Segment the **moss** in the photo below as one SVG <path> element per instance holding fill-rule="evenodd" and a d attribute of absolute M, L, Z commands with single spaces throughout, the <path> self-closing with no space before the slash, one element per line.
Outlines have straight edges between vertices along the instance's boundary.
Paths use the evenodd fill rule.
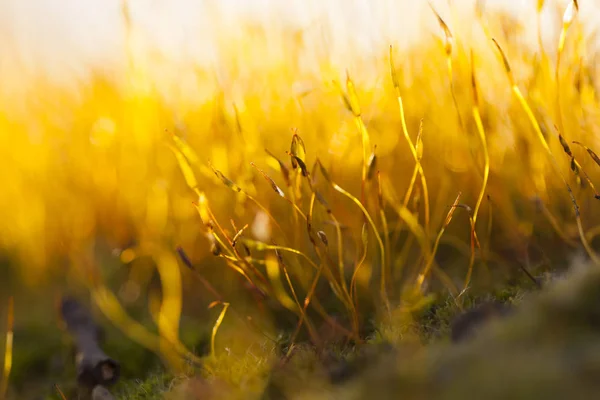
<path fill-rule="evenodd" d="M 133 380 L 123 381 L 115 387 L 112 391 L 118 399 L 127 400 L 156 400 L 163 399 L 165 395 L 171 388 L 175 378 L 171 375 L 160 371 L 150 374 L 145 380 Z"/>
<path fill-rule="evenodd" d="M 453 346 L 448 343 L 452 322 L 461 312 L 451 296 L 440 297 L 410 315 L 398 314 L 386 324 L 382 324 L 366 345 L 354 347 L 334 345 L 319 351 L 308 345 L 298 346 L 288 363 L 281 364 L 277 344 L 247 336 L 246 341 L 239 342 L 239 331 L 243 326 L 231 321 L 220 331 L 219 340 L 228 344 L 213 358 L 207 357 L 203 375 L 190 378 L 172 376 L 161 369 L 160 359 L 154 354 L 127 339 L 123 334 L 106 324 L 105 351 L 119 360 L 122 366 L 122 380 L 110 390 L 120 399 L 190 399 L 199 398 L 222 399 L 371 398 L 386 398 L 391 393 L 402 393 L 404 398 L 452 399 L 489 390 L 497 390 L 512 398 L 536 398 L 528 385 L 554 385 L 563 377 L 574 378 L 558 360 L 567 360 L 567 364 L 584 375 L 595 373 L 598 361 L 590 355 L 600 344 L 593 336 L 596 322 L 600 326 L 600 314 L 594 306 L 600 289 L 600 275 L 588 270 L 584 279 L 574 276 L 548 283 L 540 294 L 530 292 L 536 287 L 528 282 L 498 289 L 481 296 L 464 295 L 463 306 L 468 309 L 491 300 L 516 306 L 521 310 L 516 315 L 486 325 L 476 338 L 463 345 Z M 59 398 L 51 385 L 57 381 L 67 396 L 74 393 L 72 353 L 59 330 L 50 332 L 33 324 L 16 333 L 19 340 L 15 342 L 15 366 L 12 382 L 22 395 L 32 396 L 43 393 L 46 398 Z M 197 324 L 182 333 L 182 339 L 193 347 L 206 347 L 210 338 L 207 326 Z M 495 388 L 499 377 L 516 380 L 513 387 L 523 392 L 522 396 Z M 578 385 L 581 392 L 586 390 L 586 382 L 578 376 L 575 383 L 562 383 L 555 393 L 566 393 Z M 31 385 L 31 371 L 43 378 Z M 552 390 L 538 390 L 553 398 Z M 35 351 L 26 344 L 37 342 Z M 62 367 L 52 369 L 60 360 Z M 30 387 L 23 391 L 24 382 Z"/>
<path fill-rule="evenodd" d="M 404 386 L 414 387 L 406 378 L 417 371 L 426 371 L 426 388 L 419 394 L 431 399 L 450 400 L 465 398 L 510 399 L 532 399 L 593 398 L 600 389 L 600 385 L 595 377 L 600 373 L 600 304 L 600 271 L 590 270 L 570 277 L 535 295 L 519 306 L 514 315 L 487 324 L 474 339 L 463 344 L 453 346 L 442 344 L 432 346 L 418 356 L 408 361 L 415 370 L 397 373 L 391 366 L 381 369 L 389 381 L 404 383 L 398 389 L 401 394 Z M 373 385 L 384 377 L 369 377 L 368 386 Z"/>
<path fill-rule="evenodd" d="M 65 393 L 69 393 L 75 389 L 74 378 L 75 374 L 74 359 L 74 354 L 70 352 L 59 332 L 49 329 L 46 325 L 36 324 L 28 324 L 15 331 L 13 353 L 13 364 L 10 377 L 11 389 L 14 393 L 16 398 L 31 398 L 56 394 L 52 384 L 58 384 Z"/>
<path fill-rule="evenodd" d="M 410 341 L 384 345 L 371 344 L 353 349 L 335 349 L 326 353 L 307 346 L 299 347 L 294 355 L 287 363 L 274 365 L 261 398 L 266 399 L 312 399 L 343 398 L 353 400 L 376 398 L 394 398 L 448 400 L 467 398 L 505 399 L 532 399 L 593 398 L 600 388 L 596 378 L 600 372 L 600 272 L 589 270 L 571 276 L 527 297 L 522 297 L 523 290 L 516 290 L 501 299 L 516 306 L 515 311 L 506 317 L 485 323 L 475 336 L 459 344 L 438 341 L 425 346 Z M 446 322 L 455 308 L 446 302 L 440 302 L 425 311 L 425 315 L 437 314 Z M 202 391 L 210 391 L 210 380 L 196 386 Z M 246 398 L 259 398 L 254 391 L 246 391 Z M 232 390 L 229 398 L 240 398 L 240 393 Z M 220 375 L 226 375 L 229 371 L 221 369 Z M 194 398 L 182 396 L 171 399 Z"/>
<path fill-rule="evenodd" d="M 450 321 L 456 316 L 459 311 L 454 301 L 451 297 L 447 297 L 436 302 L 429 307 L 426 308 L 415 314 L 415 316 L 417 323 L 419 334 L 423 341 L 425 343 L 448 336 L 450 331 Z"/>

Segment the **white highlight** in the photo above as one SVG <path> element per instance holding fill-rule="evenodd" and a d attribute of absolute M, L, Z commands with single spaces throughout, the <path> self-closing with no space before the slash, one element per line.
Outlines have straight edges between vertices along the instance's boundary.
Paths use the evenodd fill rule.
<path fill-rule="evenodd" d="M 129 0 L 128 4 L 138 35 L 146 47 L 161 51 L 171 62 L 193 62 L 206 65 L 218 65 L 220 52 L 227 37 L 243 35 L 241 23 L 254 21 L 266 29 L 267 40 L 277 40 L 277 33 L 286 28 L 307 30 L 322 42 L 329 56 L 339 60 L 349 54 L 380 53 L 391 42 L 407 45 L 418 40 L 426 29 L 436 29 L 436 23 L 425 0 Z M 92 66 L 108 69 L 121 67 L 125 59 L 124 30 L 120 0 L 3 0 L 0 4 L 0 71 L 3 77 L 10 74 L 43 73 L 57 79 L 61 77 L 67 80 L 78 74 L 82 74 Z M 484 0 L 488 9 L 501 7 L 511 11 L 521 19 L 526 18 L 535 23 L 535 0 Z M 475 0 L 431 0 L 432 4 L 450 21 L 450 2 L 456 16 L 472 12 Z M 580 18 L 599 25 L 600 13 L 598 2 L 581 1 Z M 557 15 L 556 1 L 547 0 L 548 10 L 544 15 L 545 32 L 555 36 Z M 563 11 L 568 1 L 560 0 Z"/>

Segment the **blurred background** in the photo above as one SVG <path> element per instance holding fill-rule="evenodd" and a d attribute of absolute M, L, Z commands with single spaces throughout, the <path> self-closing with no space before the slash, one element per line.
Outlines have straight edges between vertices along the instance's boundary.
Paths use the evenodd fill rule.
<path fill-rule="evenodd" d="M 125 332 L 130 328 L 119 315 L 123 308 L 148 327 L 156 323 L 162 336 L 172 334 L 187 317 L 187 329 L 198 324 L 203 338 L 183 339 L 189 347 L 200 346 L 220 311 L 206 308 L 214 300 L 229 301 L 243 314 L 268 297 L 291 314 L 278 324 L 292 330 L 295 325 L 293 284 L 283 297 L 275 282 L 282 277 L 269 271 L 270 255 L 256 242 L 290 246 L 308 257 L 284 256 L 301 300 L 309 292 L 313 261 L 327 258 L 313 248 L 298 214 L 251 163 L 268 175 L 306 215 L 311 207 L 311 192 L 293 168 L 288 152 L 295 131 L 302 138 L 307 153 L 301 156 L 312 173 L 317 157 L 334 181 L 362 202 L 364 155 L 375 151 L 385 205 L 377 204 L 377 186 L 371 182 L 364 205 L 376 222 L 364 242 L 364 217 L 353 202 L 328 186 L 322 175 L 316 182 L 341 227 L 342 236 L 325 209 L 315 206 L 314 227 L 326 236 L 331 259 L 340 260 L 340 276 L 326 278 L 349 282 L 358 265 L 365 265 L 357 280 L 367 298 L 376 298 L 373 281 L 381 267 L 376 231 L 385 239 L 386 261 L 394 291 L 418 275 L 427 259 L 424 248 L 432 245 L 460 191 L 460 203 L 471 212 L 482 192 L 484 198 L 475 227 L 481 244 L 472 262 L 469 217 L 459 209 L 440 242 L 431 288 L 461 288 L 471 266 L 482 290 L 520 274 L 512 263 L 523 263 L 534 269 L 566 264 L 572 255 L 583 253 L 572 207 L 564 185 L 515 97 L 492 37 L 498 40 L 510 63 L 517 85 L 521 88 L 581 208 L 584 235 L 597 250 L 600 215 L 590 182 L 598 182 L 598 167 L 583 147 L 572 144 L 570 149 L 590 181 L 575 173 L 556 135 L 558 93 L 563 114 L 564 138 L 600 149 L 598 97 L 600 1 L 583 1 L 566 38 L 560 73 L 555 75 L 558 42 L 567 1 L 503 0 L 472 1 L 312 0 L 217 0 L 213 1 L 115 0 L 5 0 L 0 3 L 0 246 L 3 308 L 8 295 L 15 296 L 16 321 L 48 321 L 53 312 L 50 297 L 69 291 L 90 295 L 108 318 Z M 207 211 L 220 226 L 216 233 L 225 243 L 244 227 L 253 265 L 270 279 L 265 293 L 257 293 L 225 257 L 214 258 L 214 240 L 205 227 Z M 486 144 L 482 144 L 473 118 L 472 67 L 475 73 Z M 407 207 L 426 236 L 422 243 L 400 215 L 400 203 Z M 411 146 L 420 146 L 428 191 L 417 177 Z M 327 285 L 318 292 L 329 313 L 343 313 Z M 486 187 L 482 187 L 485 159 L 482 145 L 488 148 L 490 172 Z M 343 96 L 360 102 L 360 118 L 345 105 Z M 437 11 L 453 36 L 448 54 L 448 39 L 431 7 Z M 405 137 L 397 95 L 402 97 L 409 144 Z M 390 72 L 390 44 L 398 87 L 396 92 Z M 288 185 L 285 170 L 292 171 L 293 184 Z M 360 139 L 366 128 L 369 148 Z M 241 352 L 248 341 L 235 342 Z"/>
<path fill-rule="evenodd" d="M 18 1 L 8 0 L 0 3 L 0 73 L 4 80 L 0 89 L 4 193 L 0 206 L 4 228 L 0 234 L 1 242 L 6 249 L 24 249 L 31 270 L 48 263 L 46 256 L 62 246 L 64 251 L 77 236 L 89 236 L 100 224 L 123 242 L 129 224 L 143 217 L 150 191 L 159 197 L 170 191 L 173 160 L 164 159 L 150 166 L 146 157 L 165 129 L 180 130 L 217 165 L 227 152 L 220 144 L 229 135 L 210 128 L 216 108 L 231 118 L 234 103 L 242 119 L 249 119 L 243 128 L 272 141 L 275 151 L 290 140 L 286 133 L 302 119 L 310 120 L 299 115 L 296 98 L 318 90 L 320 95 L 304 97 L 303 114 L 320 110 L 323 92 L 332 92 L 322 86 L 334 79 L 343 80 L 347 71 L 370 96 L 363 99 L 367 125 L 386 113 L 380 107 L 381 92 L 389 89 L 386 65 L 380 63 L 390 44 L 406 54 L 442 40 L 443 34 L 427 1 L 196 1 L 65 1 L 59 6 L 47 0 Z M 472 19 L 479 14 L 490 20 L 496 35 L 508 36 L 517 53 L 535 52 L 538 45 L 536 2 L 523 0 L 431 1 L 459 39 L 457 49 L 481 48 L 486 57 L 492 55 L 481 26 Z M 554 57 L 565 1 L 550 1 L 540 11 L 541 41 L 549 57 Z M 598 47 L 595 34 L 597 2 L 581 2 L 580 19 L 590 61 Z M 435 66 L 431 59 L 398 57 L 404 83 L 412 90 L 418 77 L 427 75 Z M 328 129 L 327 140 L 312 144 L 309 131 L 305 135 L 315 154 L 324 149 L 340 157 L 348 149 L 344 130 Z M 194 212 L 185 196 L 169 202 L 169 214 L 177 221 L 187 220 Z M 382 156 L 396 148 L 397 139 L 395 131 L 377 145 Z M 508 92 L 493 94 L 497 108 L 507 108 Z M 184 244 L 193 244 L 193 229 L 178 228 Z M 493 80 L 504 76 L 481 79 L 482 90 L 495 88 Z M 513 60 L 515 73 L 525 75 L 528 71 Z M 422 105 L 407 111 L 423 118 Z M 245 145 L 262 151 L 260 140 Z M 440 108 L 449 98 L 437 96 Z M 31 279 L 42 276 L 28 273 Z"/>

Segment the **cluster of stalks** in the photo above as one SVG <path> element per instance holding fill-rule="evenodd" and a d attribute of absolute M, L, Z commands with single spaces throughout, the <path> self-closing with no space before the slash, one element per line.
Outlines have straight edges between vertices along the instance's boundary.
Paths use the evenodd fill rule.
<path fill-rule="evenodd" d="M 481 223 L 479 217 L 486 197 L 491 165 L 487 136 L 482 117 L 486 111 L 480 99 L 475 56 L 470 52 L 470 78 L 465 83 L 456 79 L 453 64 L 455 54 L 453 34 L 444 19 L 432 8 L 442 30 L 450 91 L 461 134 L 468 136 L 468 124 L 461 115 L 456 87 L 462 84 L 471 89 L 470 108 L 483 162 L 483 174 L 474 204 L 463 203 L 459 187 L 452 204 L 447 204 L 446 215 L 436 227 L 432 218 L 431 195 L 422 162 L 426 132 L 422 121 L 418 132 L 410 133 L 406 119 L 402 86 L 397 73 L 393 47 L 389 49 L 390 81 L 397 101 L 403 139 L 407 142 L 414 165 L 408 187 L 401 197 L 384 171 L 379 170 L 378 157 L 362 113 L 361 104 L 354 82 L 348 74 L 344 85 L 335 83 L 342 100 L 358 131 L 362 150 L 360 194 L 355 195 L 340 185 L 319 158 L 310 156 L 299 132 L 294 130 L 289 151 L 278 156 L 270 149 L 264 150 L 278 168 L 285 186 L 279 185 L 266 169 L 251 161 L 247 165 L 272 189 L 275 199 L 291 209 L 290 222 L 275 218 L 259 199 L 209 163 L 204 164 L 188 143 L 176 134 L 169 134 L 168 142 L 187 184 L 197 199 L 194 203 L 213 254 L 238 275 L 259 299 L 270 298 L 297 317 L 297 324 L 290 337 L 288 355 L 303 328 L 314 343 L 323 344 L 318 332 L 319 321 L 330 325 L 357 343 L 365 339 L 360 332 L 365 319 L 364 293 L 370 293 L 381 318 L 389 317 L 395 309 L 411 312 L 423 304 L 426 297 L 426 283 L 434 277 L 443 284 L 461 308 L 463 295 L 470 287 L 478 256 L 482 264 L 493 256 L 489 249 L 492 219 L 490 210 L 487 224 Z M 181 367 L 180 359 L 197 359 L 180 342 L 177 334 L 181 305 L 180 282 L 170 276 L 170 271 L 177 270 L 177 259 L 167 250 L 161 249 L 156 257 L 165 295 L 156 319 L 161 334 L 153 335 L 129 318 L 108 289 L 97 281 L 93 286 L 93 296 L 105 314 L 140 343 L 168 357 L 172 364 Z M 205 179 L 215 179 L 265 214 L 274 228 L 273 239 L 268 243 L 253 239 L 247 235 L 248 225 L 240 226 L 233 218 L 226 224 L 216 219 L 206 190 L 202 189 L 200 175 Z M 499 53 L 511 90 L 554 170 L 563 183 L 572 202 L 580 240 L 588 255 L 598 265 L 600 261 L 589 242 L 597 233 L 585 233 L 576 197 L 549 143 L 529 103 L 514 76 L 508 59 L 497 40 L 489 36 L 489 43 Z M 437 264 L 436 256 L 446 230 L 451 223 L 457 208 L 467 212 L 469 223 L 469 255 L 460 286 Z M 593 183 L 571 151 L 562 115 L 560 67 L 567 32 L 578 10 L 578 1 L 573 1 L 566 10 L 557 51 L 556 78 L 556 110 L 557 138 L 569 158 L 571 170 L 584 178 L 595 193 Z M 348 230 L 331 204 L 335 195 L 346 199 L 362 216 L 362 227 L 354 261 L 348 262 L 346 242 Z M 215 335 L 229 312 L 248 322 L 199 272 L 194 271 L 205 289 L 216 297 L 209 307 L 222 307 L 212 331 L 211 356 L 215 356 Z M 320 281 L 326 282 L 336 300 L 346 313 L 347 326 L 331 316 L 327 306 L 317 295 Z M 420 251 L 417 267 L 411 270 L 406 269 L 408 253 L 415 240 Z M 177 252 L 184 265 L 195 270 L 184 250 L 178 247 Z M 600 159 L 588 146 L 575 142 L 584 148 L 599 166 Z M 327 226 L 334 226 L 335 237 L 329 237 L 325 232 Z M 408 239 L 399 244 L 402 230 L 409 231 Z M 568 237 L 555 222 L 551 224 L 562 237 Z M 361 276 L 371 276 L 371 282 L 366 282 Z M 547 212 L 548 219 L 553 222 L 553 215 Z M 370 292 L 376 286 L 377 295 Z"/>

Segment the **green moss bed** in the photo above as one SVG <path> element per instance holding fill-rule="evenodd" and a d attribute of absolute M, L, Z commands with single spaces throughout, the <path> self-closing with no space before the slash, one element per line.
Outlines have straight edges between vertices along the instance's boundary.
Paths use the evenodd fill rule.
<path fill-rule="evenodd" d="M 460 312 L 451 298 L 440 299 L 414 315 L 417 340 L 376 333 L 363 345 L 351 347 L 334 346 L 319 350 L 307 345 L 298 345 L 287 359 L 281 356 L 281 349 L 266 346 L 262 351 L 240 355 L 225 353 L 209 360 L 202 372 L 187 376 L 174 376 L 166 372 L 158 358 L 109 328 L 106 333 L 106 351 L 122 363 L 122 379 L 110 390 L 117 399 L 394 399 L 593 399 L 600 395 L 600 268 L 581 267 L 542 283 L 541 290 L 533 285 L 509 287 L 483 297 L 466 299 L 466 311 Z M 22 399 L 62 399 L 56 385 L 68 399 L 83 398 L 72 381 L 74 374 L 72 355 L 59 332 L 48 330 L 42 336 L 44 326 L 17 333 L 10 397 Z"/>

